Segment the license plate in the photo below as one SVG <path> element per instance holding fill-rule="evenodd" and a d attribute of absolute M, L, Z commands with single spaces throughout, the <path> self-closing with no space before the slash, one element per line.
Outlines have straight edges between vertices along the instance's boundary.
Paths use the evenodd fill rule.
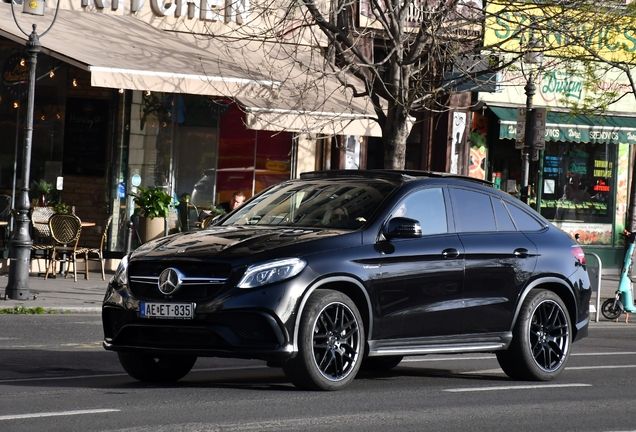
<path fill-rule="evenodd" d="M 195 303 L 154 303 L 140 302 L 140 316 L 143 318 L 155 318 L 178 319 L 193 319 L 194 315 Z"/>

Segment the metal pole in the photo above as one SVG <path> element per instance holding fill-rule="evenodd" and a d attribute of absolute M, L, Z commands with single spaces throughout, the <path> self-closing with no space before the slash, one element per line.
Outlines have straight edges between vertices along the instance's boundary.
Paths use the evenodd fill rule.
<path fill-rule="evenodd" d="M 132 249 L 132 241 L 133 229 L 134 225 L 133 221 L 129 219 L 126 224 L 127 228 L 127 234 L 126 239 L 125 252 L 127 255 L 131 253 Z"/>
<path fill-rule="evenodd" d="M 527 204 L 529 201 L 529 169 L 530 155 L 533 149 L 534 129 L 535 125 L 533 105 L 533 99 L 536 89 L 532 74 L 530 74 L 525 87 L 526 101 L 526 122 L 524 142 L 524 146 L 522 150 L 522 183 L 521 200 Z"/>
<path fill-rule="evenodd" d="M 539 151 L 539 166 L 537 183 L 536 204 L 536 211 L 541 215 L 541 203 L 543 192 L 543 181 L 544 159 L 544 150 Z"/>
<path fill-rule="evenodd" d="M 30 234 L 30 225 L 29 212 L 30 208 L 29 191 L 32 139 L 37 56 L 40 51 L 41 45 L 36 30 L 35 23 L 26 45 L 27 60 L 29 76 L 28 83 L 27 110 L 26 117 L 23 156 L 21 190 L 20 196 L 16 206 L 16 228 L 9 243 L 9 256 L 10 260 L 8 285 L 5 290 L 5 296 L 10 299 L 28 299 L 30 292 L 28 283 L 29 277 L 31 247 L 33 243 Z"/>

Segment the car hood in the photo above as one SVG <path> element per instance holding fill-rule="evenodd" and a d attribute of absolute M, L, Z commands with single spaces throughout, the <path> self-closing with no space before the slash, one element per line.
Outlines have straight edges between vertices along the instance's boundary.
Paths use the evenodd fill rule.
<path fill-rule="evenodd" d="M 144 244 L 134 251 L 131 259 L 159 258 L 198 259 L 230 259 L 267 252 L 275 258 L 277 254 L 272 252 L 277 251 L 284 255 L 293 254 L 297 256 L 338 247 L 341 241 L 335 241 L 338 236 L 353 232 L 349 231 L 326 229 L 305 229 L 262 227 L 211 227 L 211 228 L 172 235 Z M 311 251 L 306 247 L 306 243 L 319 241 L 320 245 L 312 245 Z"/>

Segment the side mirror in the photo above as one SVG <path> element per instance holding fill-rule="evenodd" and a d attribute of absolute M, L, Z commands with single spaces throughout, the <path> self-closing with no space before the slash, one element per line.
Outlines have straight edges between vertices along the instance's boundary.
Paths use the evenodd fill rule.
<path fill-rule="evenodd" d="M 422 230 L 419 221 L 413 219 L 401 217 L 395 217 L 386 224 L 383 231 L 384 237 L 389 240 L 395 238 L 421 238 L 422 234 Z"/>

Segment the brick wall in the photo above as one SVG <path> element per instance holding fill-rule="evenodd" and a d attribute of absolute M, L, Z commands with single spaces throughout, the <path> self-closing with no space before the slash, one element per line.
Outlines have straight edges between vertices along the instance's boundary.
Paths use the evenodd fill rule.
<path fill-rule="evenodd" d="M 80 239 L 81 246 L 94 247 L 98 247 L 100 242 L 104 223 L 108 215 L 108 205 L 106 201 L 106 179 L 97 177 L 77 176 L 64 175 L 64 188 L 62 192 L 62 196 L 63 202 L 70 206 L 75 206 L 75 214 L 83 221 L 88 221 L 97 223 L 95 227 L 83 227 Z"/>
<path fill-rule="evenodd" d="M 102 178 L 97 177 L 64 175 L 64 188 L 62 192 L 62 201 L 69 206 L 75 206 L 76 215 L 83 221 L 89 221 L 97 223 L 95 227 L 83 227 L 80 239 L 81 246 L 98 247 L 100 242 L 104 223 L 108 215 L 108 205 L 107 201 L 108 193 L 108 177 Z M 90 73 L 69 65 L 67 79 L 67 97 L 74 97 L 94 99 L 111 99 L 114 89 L 91 87 L 90 82 Z M 115 113 L 111 114 L 111 119 L 115 118 Z M 73 86 L 73 79 L 77 85 Z"/>

